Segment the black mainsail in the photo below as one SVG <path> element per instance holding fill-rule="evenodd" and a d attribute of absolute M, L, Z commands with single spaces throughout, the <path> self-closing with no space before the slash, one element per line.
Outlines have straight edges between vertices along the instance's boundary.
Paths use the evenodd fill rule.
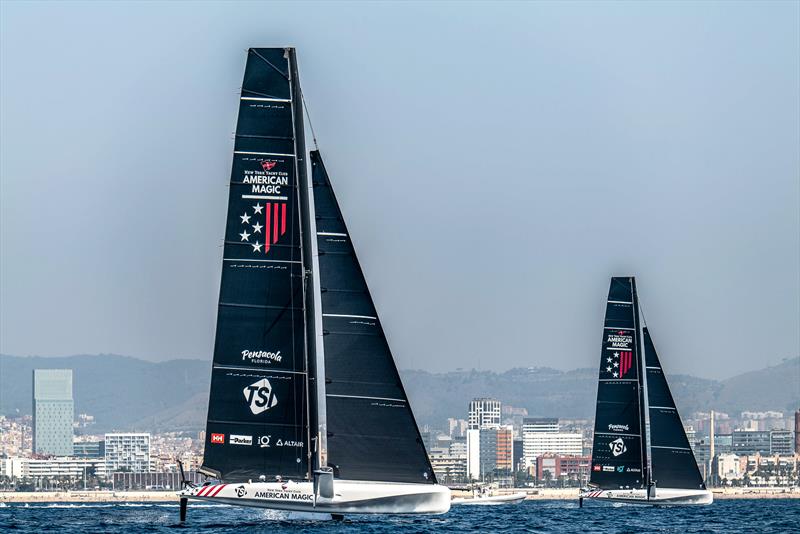
<path fill-rule="evenodd" d="M 251 480 L 265 474 L 301 479 L 309 477 L 309 373 L 306 326 L 301 211 L 299 159 L 303 157 L 302 123 L 292 79 L 296 77 L 296 62 L 293 49 L 249 49 L 241 93 L 232 168 L 206 435 L 203 471 L 230 482 Z"/>
<path fill-rule="evenodd" d="M 643 327 L 646 370 L 651 464 L 651 479 L 657 486 L 676 488 L 707 489 L 696 462 L 648 329 Z"/>
<path fill-rule="evenodd" d="M 312 178 L 306 176 L 302 104 L 294 49 L 249 49 L 241 94 L 231 179 L 204 457 L 202 471 L 227 483 L 284 479 L 307 481 L 331 466 L 335 478 L 343 480 L 435 484 L 435 477 L 319 151 L 311 152 Z M 450 499 L 447 493 L 427 491 L 424 499 Z"/>
<path fill-rule="evenodd" d="M 395 482 L 435 483 L 435 478 L 407 398 L 329 178 L 319 152 L 311 151 L 313 190 L 320 282 L 327 421 L 327 460 L 338 478 L 353 480 L 379 480 Z"/>
<path fill-rule="evenodd" d="M 631 277 L 613 277 L 611 283 L 607 304 L 599 380 L 590 484 L 602 490 L 633 489 L 648 489 L 644 497 L 649 501 L 659 487 L 674 490 L 706 490 L 648 329 L 640 324 L 639 302 L 635 279 Z M 711 497 L 695 493 L 683 495 L 690 503 L 693 499 L 700 504 L 711 502 Z M 674 494 L 663 499 L 676 498 Z"/>
<path fill-rule="evenodd" d="M 589 483 L 602 489 L 643 488 L 647 483 L 647 451 L 643 437 L 644 433 L 643 377 L 640 362 L 639 315 L 635 279 L 627 277 L 613 277 L 609 289 L 603 334 L 593 445 L 592 469 Z"/>

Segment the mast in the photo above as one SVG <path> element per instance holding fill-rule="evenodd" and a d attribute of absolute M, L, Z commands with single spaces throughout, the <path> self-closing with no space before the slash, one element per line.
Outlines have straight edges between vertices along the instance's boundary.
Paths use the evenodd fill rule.
<path fill-rule="evenodd" d="M 632 290 L 633 300 L 633 310 L 636 334 L 635 339 L 637 363 L 642 372 L 638 373 L 640 423 L 642 431 L 641 444 L 643 472 L 643 478 L 647 492 L 647 498 L 650 498 L 650 488 L 652 483 L 651 476 L 651 471 L 649 462 L 650 452 L 650 433 L 648 411 L 648 403 L 646 373 L 645 359 L 641 341 L 643 338 L 643 333 L 638 295 L 635 278 L 631 277 L 630 281 Z"/>
<path fill-rule="evenodd" d="M 318 412 L 311 407 L 317 405 L 315 384 L 318 383 L 315 365 L 316 361 L 315 352 L 316 345 L 315 324 L 315 298 L 314 283 L 315 273 L 313 262 L 312 242 L 314 234 L 312 231 L 313 219 L 309 216 L 312 202 L 309 197 L 313 194 L 309 187 L 302 106 L 302 97 L 299 81 L 296 50 L 291 47 L 286 49 L 289 61 L 289 85 L 292 103 L 292 120 L 295 154 L 295 163 L 300 214 L 301 259 L 303 267 L 303 290 L 305 341 L 306 395 L 306 411 L 309 423 L 307 428 L 308 456 L 308 478 L 311 479 L 317 457 L 311 444 L 316 442 L 312 429 L 317 429 Z"/>

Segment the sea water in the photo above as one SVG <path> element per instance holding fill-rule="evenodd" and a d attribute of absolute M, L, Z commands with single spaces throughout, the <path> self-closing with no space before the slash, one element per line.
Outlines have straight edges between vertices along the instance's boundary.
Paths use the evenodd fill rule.
<path fill-rule="evenodd" d="M 713 505 L 696 507 L 657 507 L 589 502 L 581 509 L 572 501 L 526 501 L 518 505 L 453 507 L 449 513 L 435 516 L 348 516 L 341 522 L 322 517 L 200 503 L 190 503 L 187 522 L 181 526 L 178 520 L 178 505 L 162 503 L 85 504 L 67 503 L 9 503 L 0 507 L 0 531 L 18 533 L 58 532 L 87 534 L 100 533 L 175 532 L 232 533 L 288 532 L 329 533 L 457 532 L 464 534 L 469 532 L 594 533 L 728 533 L 733 532 L 778 533 L 800 532 L 800 500 L 794 499 L 717 500 Z"/>

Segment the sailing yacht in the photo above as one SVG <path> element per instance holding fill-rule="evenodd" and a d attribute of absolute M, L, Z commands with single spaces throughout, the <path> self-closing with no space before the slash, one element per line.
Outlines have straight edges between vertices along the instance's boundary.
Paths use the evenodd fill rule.
<path fill-rule="evenodd" d="M 591 469 L 589 487 L 580 493 L 580 503 L 585 498 L 642 504 L 700 505 L 713 503 L 713 495 L 706 487 L 697 465 L 647 326 L 642 326 L 636 285 L 634 277 L 614 277 L 611 281 L 607 302 L 601 354 Z"/>
<path fill-rule="evenodd" d="M 248 50 L 235 137 L 203 463 L 200 471 L 214 480 L 201 486 L 186 485 L 181 493 L 181 518 L 185 520 L 187 500 L 203 500 L 233 505 L 341 515 L 347 513 L 444 513 L 450 509 L 450 489 L 438 485 L 319 150 L 306 154 L 302 98 L 294 48 L 254 48 Z"/>

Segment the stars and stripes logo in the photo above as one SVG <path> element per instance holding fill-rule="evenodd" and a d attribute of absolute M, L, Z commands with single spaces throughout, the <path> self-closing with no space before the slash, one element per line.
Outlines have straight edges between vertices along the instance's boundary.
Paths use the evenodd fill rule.
<path fill-rule="evenodd" d="M 287 202 L 266 202 L 262 205 L 259 201 L 239 217 L 244 228 L 240 235 L 240 242 L 245 242 L 253 247 L 251 252 L 267 254 L 271 246 L 278 242 L 279 238 L 286 233 L 287 215 Z"/>
<path fill-rule="evenodd" d="M 632 367 L 632 351 L 615 350 L 606 357 L 604 370 L 609 374 L 611 378 L 625 378 Z"/>

